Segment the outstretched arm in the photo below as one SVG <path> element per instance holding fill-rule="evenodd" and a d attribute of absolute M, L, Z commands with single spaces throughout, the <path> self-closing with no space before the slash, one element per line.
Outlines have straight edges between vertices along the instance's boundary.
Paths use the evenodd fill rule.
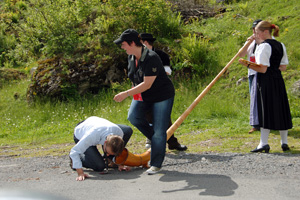
<path fill-rule="evenodd" d="M 143 82 L 136 86 L 135 87 L 123 92 L 118 93 L 120 94 L 115 95 L 113 99 L 117 102 L 121 102 L 129 96 L 132 96 L 136 94 L 141 93 L 149 89 L 152 85 L 156 78 L 156 76 L 145 76 Z"/>

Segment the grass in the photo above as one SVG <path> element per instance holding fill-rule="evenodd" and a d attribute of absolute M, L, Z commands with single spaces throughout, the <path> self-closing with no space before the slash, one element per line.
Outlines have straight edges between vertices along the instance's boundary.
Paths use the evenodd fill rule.
<path fill-rule="evenodd" d="M 130 125 L 126 118 L 128 109 L 130 104 L 129 98 L 122 103 L 116 103 L 111 100 L 116 91 L 110 90 L 104 94 L 102 93 L 91 99 L 82 99 L 81 101 L 69 102 L 47 102 L 30 105 L 25 101 L 25 87 L 29 82 L 26 80 L 21 82 L 11 84 L 0 90 L 2 94 L 6 93 L 5 97 L 1 95 L 1 100 L 6 99 L 6 104 L 11 106 L 1 107 L 1 113 L 3 117 L 0 123 L 1 136 L 1 143 L 0 148 L 3 149 L 0 155 L 5 156 L 27 156 L 60 155 L 67 154 L 73 145 L 72 134 L 75 124 L 89 116 L 94 115 L 108 119 L 116 123 L 120 123 Z M 246 132 L 251 128 L 248 124 L 248 96 L 242 98 L 233 93 L 231 88 L 219 90 L 222 80 L 205 96 L 176 131 L 175 134 L 181 143 L 188 145 L 188 153 L 219 152 L 233 152 L 246 153 L 256 146 L 260 136 L 259 132 L 250 135 Z M 197 91 L 188 90 L 189 84 L 182 84 L 176 91 L 176 98 L 172 116 L 173 122 L 184 112 L 197 96 L 205 87 L 199 87 Z M 129 143 L 128 149 L 135 153 L 140 153 L 144 152 L 145 137 L 134 127 L 134 134 Z M 300 118 L 293 118 L 294 128 L 290 131 L 289 138 L 289 143 L 293 149 L 292 153 L 300 153 L 299 144 L 297 133 L 300 126 Z M 270 135 L 270 144 L 273 152 L 280 153 L 280 137 L 278 132 L 272 131 Z M 15 92 L 22 94 L 20 98 L 16 100 L 12 97 Z M 243 90 L 247 90 L 247 82 L 243 83 Z"/>
<path fill-rule="evenodd" d="M 0 147 L 1 151 L 0 156 L 32 156 L 55 155 L 67 155 L 73 144 L 72 136 L 75 125 L 80 121 L 93 115 L 105 118 L 114 122 L 129 125 L 127 114 L 131 100 L 127 99 L 121 103 L 115 103 L 112 98 L 117 92 L 130 87 L 128 82 L 121 85 L 115 84 L 112 89 L 103 91 L 96 95 L 66 102 L 53 101 L 37 102 L 30 104 L 26 101 L 26 92 L 29 80 L 8 83 L 0 89 Z M 217 54 L 220 71 L 226 65 L 237 52 L 251 33 L 250 27 L 253 20 L 258 18 L 271 20 L 280 25 L 282 34 L 278 39 L 286 45 L 290 62 L 287 71 L 283 73 L 286 82 L 294 126 L 289 132 L 288 141 L 293 153 L 300 153 L 299 137 L 300 127 L 300 105 L 299 97 L 293 96 L 290 92 L 290 88 L 294 82 L 300 79 L 299 52 L 300 44 L 297 35 L 300 29 L 298 11 L 300 6 L 297 0 L 286 1 L 282 0 L 276 0 L 268 1 L 268 7 L 265 1 L 253 0 L 227 6 L 227 12 L 216 17 L 196 22 L 185 26 L 186 30 L 203 33 L 206 37 L 210 38 L 211 54 Z M 239 79 L 247 76 L 247 70 L 235 61 L 211 89 L 174 133 L 180 142 L 188 146 L 187 153 L 220 152 L 218 153 L 228 152 L 247 153 L 258 145 L 260 135 L 259 131 L 248 135 L 249 125 L 249 96 L 247 80 L 238 85 L 236 84 Z M 176 95 L 172 115 L 173 122 L 179 117 L 214 78 L 213 76 L 189 80 L 173 80 L 176 88 Z M 134 153 L 144 153 L 145 138 L 137 129 L 131 126 L 134 130 L 134 134 L 128 145 L 128 149 Z M 272 153 L 282 153 L 280 146 L 280 136 L 278 131 L 271 131 L 269 138 Z M 13 97 L 16 93 L 20 96 L 17 100 Z"/>

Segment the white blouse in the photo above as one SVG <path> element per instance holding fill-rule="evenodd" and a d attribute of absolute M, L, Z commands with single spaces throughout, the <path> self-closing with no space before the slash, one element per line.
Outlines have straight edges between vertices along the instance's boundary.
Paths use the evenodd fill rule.
<path fill-rule="evenodd" d="M 261 64 L 269 67 L 270 65 L 270 59 L 272 51 L 272 48 L 270 44 L 268 43 L 261 43 L 257 48 L 255 52 L 255 56 L 256 62 L 257 64 Z M 283 56 L 281 60 L 280 65 L 288 65 L 288 59 L 286 51 L 286 48 L 284 44 L 282 43 L 281 43 L 283 47 Z"/>

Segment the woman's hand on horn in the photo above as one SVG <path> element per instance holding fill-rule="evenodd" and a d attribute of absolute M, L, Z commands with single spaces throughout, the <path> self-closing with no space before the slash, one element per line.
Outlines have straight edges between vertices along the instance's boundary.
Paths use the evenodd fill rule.
<path fill-rule="evenodd" d="M 250 62 L 242 58 L 240 58 L 239 61 L 239 63 L 245 66 L 248 66 L 246 65 L 250 64 Z"/>

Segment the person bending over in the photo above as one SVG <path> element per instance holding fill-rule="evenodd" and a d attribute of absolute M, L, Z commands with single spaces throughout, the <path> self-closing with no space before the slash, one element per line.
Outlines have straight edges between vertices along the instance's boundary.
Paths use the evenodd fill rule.
<path fill-rule="evenodd" d="M 83 167 L 92 169 L 100 172 L 104 170 L 106 166 L 105 161 L 107 162 L 107 157 L 118 156 L 123 150 L 125 146 L 129 140 L 133 132 L 130 126 L 123 125 L 119 124 L 115 124 L 105 119 L 94 116 L 92 116 L 81 122 L 75 127 L 74 132 L 74 140 L 76 144 L 71 150 L 69 155 L 71 160 L 71 168 L 77 171 L 78 175 L 76 179 L 78 181 L 82 181 L 89 176 L 83 172 Z M 131 169 L 127 166 L 119 165 L 118 167 L 120 171 L 124 170 L 127 171 Z M 104 156 L 101 155 L 97 148 L 98 143 L 102 145 Z"/>

